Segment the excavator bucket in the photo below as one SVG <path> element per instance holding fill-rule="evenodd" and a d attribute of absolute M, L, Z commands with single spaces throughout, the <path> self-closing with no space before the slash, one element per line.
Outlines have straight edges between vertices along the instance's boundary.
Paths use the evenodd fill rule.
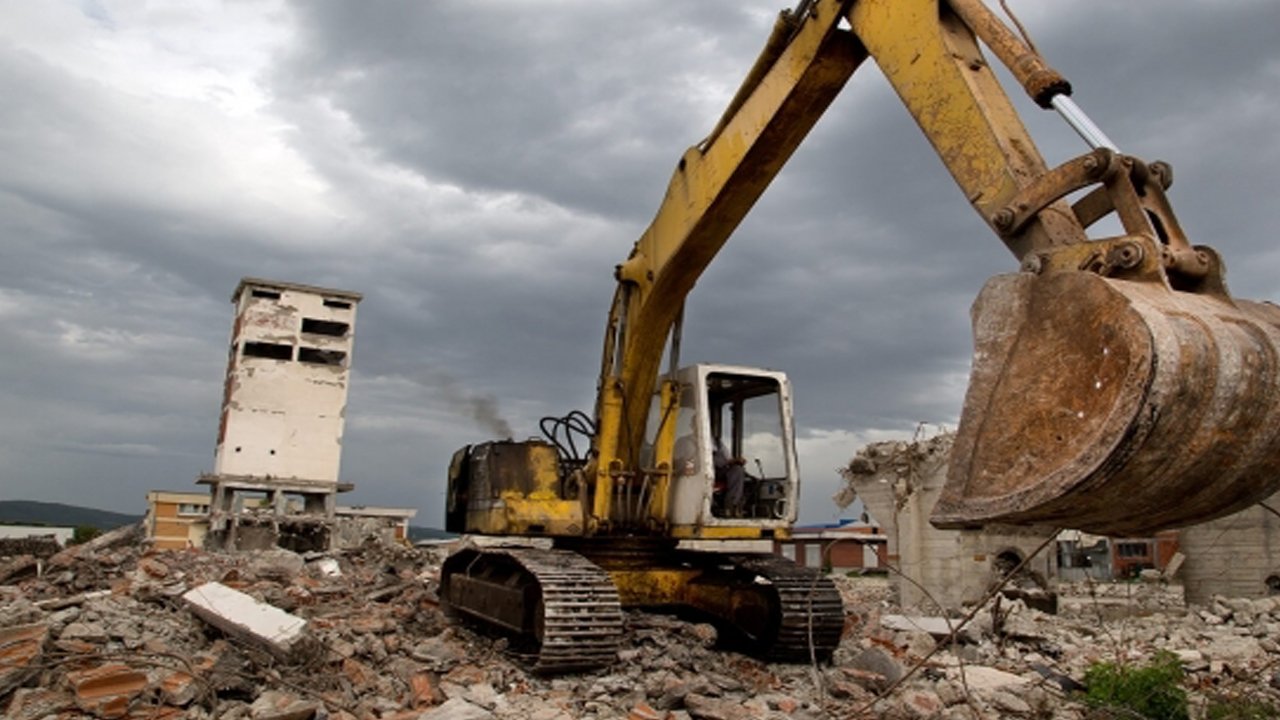
<path fill-rule="evenodd" d="M 1280 308 L 1272 304 L 1233 300 L 1220 282 L 1201 292 L 1174 291 L 1161 271 L 1159 279 L 1119 280 L 1075 270 L 1040 274 L 1028 272 L 998 276 L 988 281 L 972 308 L 975 348 L 971 377 L 945 485 L 931 520 L 938 527 L 963 527 L 990 523 L 1043 524 L 1109 535 L 1134 535 L 1206 521 L 1249 507 L 1280 489 Z"/>

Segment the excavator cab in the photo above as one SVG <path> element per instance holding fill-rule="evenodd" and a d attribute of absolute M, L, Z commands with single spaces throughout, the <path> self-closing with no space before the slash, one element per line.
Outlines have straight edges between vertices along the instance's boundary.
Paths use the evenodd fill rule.
<path fill-rule="evenodd" d="M 675 420 L 678 435 L 672 455 L 672 501 L 669 508 L 669 522 L 683 533 L 699 534 L 699 528 L 750 525 L 765 527 L 786 527 L 794 520 L 798 478 L 792 419 L 790 383 L 782 372 L 728 365 L 700 364 L 679 370 L 679 384 L 683 389 Z M 653 421 L 649 426 L 658 430 L 662 423 Z M 654 412 L 660 412 L 661 402 L 654 402 Z"/>

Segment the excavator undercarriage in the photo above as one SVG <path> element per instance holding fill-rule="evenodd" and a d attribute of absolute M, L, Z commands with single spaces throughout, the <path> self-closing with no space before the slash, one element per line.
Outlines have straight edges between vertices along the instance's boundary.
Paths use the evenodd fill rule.
<path fill-rule="evenodd" d="M 840 596 L 833 582 L 821 573 L 771 554 L 701 552 L 677 549 L 667 542 L 571 543 L 574 548 L 472 547 L 451 554 L 443 569 L 440 597 L 445 611 L 513 638 L 512 649 L 534 671 L 546 674 L 590 670 L 610 664 L 624 635 L 624 607 L 680 613 L 716 624 L 725 643 L 777 663 L 828 659 L 839 642 L 845 619 Z"/>

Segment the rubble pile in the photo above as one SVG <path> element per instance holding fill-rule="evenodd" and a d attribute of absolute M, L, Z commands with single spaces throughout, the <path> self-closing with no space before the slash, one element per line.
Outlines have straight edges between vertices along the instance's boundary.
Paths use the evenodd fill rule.
<path fill-rule="evenodd" d="M 40 559 L 45 559 L 57 553 L 62 548 L 54 536 L 35 536 L 23 538 L 0 538 L 0 557 L 14 557 L 29 556 Z"/>
<path fill-rule="evenodd" d="M 1273 701 L 1279 696 L 1270 686 L 1280 651 L 1280 601 L 1219 598 L 1207 608 L 1171 607 L 1157 601 L 1123 617 L 1098 613 L 1112 591 L 1094 590 L 1053 617 L 1006 600 L 981 610 L 952 637 L 958 618 L 908 616 L 891 604 L 888 583 L 882 578 L 837 578 L 848 613 L 847 633 L 830 665 L 769 665 L 723 646 L 714 626 L 661 614 L 629 612 L 618 663 L 596 673 L 547 678 L 527 674 L 504 642 L 445 621 L 436 602 L 440 550 L 370 543 L 352 550 L 301 555 L 283 550 L 239 554 L 149 550 L 134 529 L 124 529 L 50 557 L 41 574 L 19 574 L 0 585 L 0 717 L 22 720 L 81 717 L 282 720 L 370 718 L 404 720 L 627 718 L 631 720 L 772 720 L 784 718 L 1029 718 L 1084 720 L 1090 716 L 1072 693 L 1092 661 L 1142 659 L 1162 648 L 1176 652 L 1188 671 L 1187 685 L 1200 701 L 1216 693 L 1247 692 Z M 1129 592 L 1169 592 L 1161 585 L 1134 585 Z"/>

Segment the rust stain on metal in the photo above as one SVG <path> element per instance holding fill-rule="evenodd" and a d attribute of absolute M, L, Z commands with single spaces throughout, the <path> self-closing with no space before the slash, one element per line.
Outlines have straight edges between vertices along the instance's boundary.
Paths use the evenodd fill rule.
<path fill-rule="evenodd" d="M 1161 283 L 1106 279 L 1087 272 L 1003 275 L 990 280 L 974 305 L 975 361 L 946 487 L 933 515 L 934 524 L 953 526 L 990 522 L 1046 523 L 1104 534 L 1139 534 L 1203 521 L 1241 510 L 1280 488 L 1280 309 L 1212 294 L 1176 293 Z"/>

